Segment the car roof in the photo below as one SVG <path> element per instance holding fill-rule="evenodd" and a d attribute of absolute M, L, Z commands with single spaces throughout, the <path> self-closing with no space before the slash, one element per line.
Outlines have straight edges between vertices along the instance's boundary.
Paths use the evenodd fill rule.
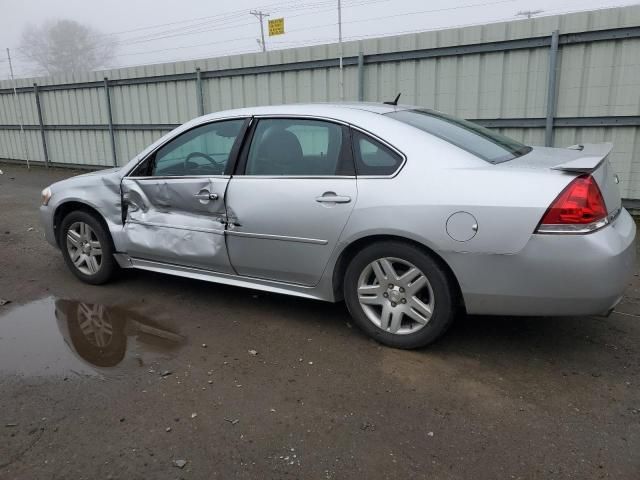
<path fill-rule="evenodd" d="M 366 124 L 372 117 L 398 111 L 419 108 L 414 106 L 400 105 L 391 105 L 382 103 L 366 102 L 334 102 L 332 103 L 304 103 L 264 106 L 248 107 L 214 112 L 203 116 L 194 118 L 178 127 L 148 146 L 131 160 L 127 165 L 132 165 L 170 137 L 174 137 L 190 129 L 206 123 L 222 119 L 267 115 L 280 115 L 305 116 L 332 119 L 355 124 Z"/>
<path fill-rule="evenodd" d="M 357 111 L 379 114 L 383 114 L 415 108 L 417 107 L 402 105 L 391 105 L 382 103 L 366 102 L 336 102 L 334 103 L 304 103 L 277 105 L 249 107 L 237 109 L 221 111 L 209 114 L 194 120 L 200 123 L 219 118 L 230 117 L 258 115 L 299 115 L 322 116 L 330 118 L 343 119 L 348 119 L 349 116 Z"/>

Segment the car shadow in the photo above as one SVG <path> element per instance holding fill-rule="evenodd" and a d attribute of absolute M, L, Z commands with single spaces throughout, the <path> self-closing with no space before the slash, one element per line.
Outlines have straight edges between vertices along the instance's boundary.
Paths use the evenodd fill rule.
<path fill-rule="evenodd" d="M 524 375 L 532 374 L 536 371 L 560 371 L 563 375 L 585 373 L 597 377 L 606 372 L 615 376 L 625 376 L 628 372 L 628 360 L 639 355 L 640 330 L 634 323 L 634 319 L 612 315 L 608 317 L 523 317 L 467 316 L 458 319 L 442 339 L 421 352 L 438 355 L 446 359 L 463 357 L 482 364 L 487 368 L 500 371 L 514 369 Z"/>
<path fill-rule="evenodd" d="M 426 355 L 480 357 L 488 361 L 493 357 L 518 362 L 527 362 L 533 357 L 553 362 L 560 361 L 564 357 L 570 362 L 586 356 L 593 355 L 595 351 L 615 353 L 617 349 L 634 350 L 640 336 L 640 328 L 636 326 L 635 318 L 614 315 L 607 317 L 514 317 L 462 315 L 456 319 L 447 333 L 434 344 L 416 351 Z M 160 285 L 164 293 L 170 296 L 186 291 L 180 298 L 188 302 L 200 302 L 205 299 L 207 307 L 212 309 L 222 305 L 231 310 L 246 313 L 237 318 L 251 318 L 251 321 L 270 322 L 274 316 L 288 328 L 303 330 L 310 325 L 320 326 L 326 334 L 345 338 L 361 347 L 377 345 L 356 327 L 343 302 L 336 304 L 177 277 L 171 277 L 151 272 L 129 271 L 119 283 L 119 287 L 127 283 L 133 288 L 140 288 L 151 283 Z"/>

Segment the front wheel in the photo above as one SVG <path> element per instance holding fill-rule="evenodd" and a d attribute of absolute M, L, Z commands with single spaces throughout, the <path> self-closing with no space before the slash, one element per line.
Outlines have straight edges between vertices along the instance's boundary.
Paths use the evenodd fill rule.
<path fill-rule="evenodd" d="M 75 276 L 87 283 L 96 285 L 105 283 L 112 278 L 117 268 L 116 262 L 113 256 L 114 250 L 110 235 L 102 225 L 95 217 L 84 211 L 74 211 L 66 216 L 62 221 L 60 234 L 61 238 L 60 245 L 65 262 Z"/>
<path fill-rule="evenodd" d="M 354 257 L 347 269 L 344 281 L 344 296 L 349 311 L 360 328 L 375 340 L 392 347 L 408 349 L 423 347 L 433 342 L 446 332 L 456 315 L 456 290 L 449 276 L 436 260 L 411 244 L 392 241 L 377 243 L 365 248 Z"/>

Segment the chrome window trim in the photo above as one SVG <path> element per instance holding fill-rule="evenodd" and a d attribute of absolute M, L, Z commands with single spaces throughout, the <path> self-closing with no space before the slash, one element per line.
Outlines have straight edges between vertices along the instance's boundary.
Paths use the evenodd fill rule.
<path fill-rule="evenodd" d="M 203 122 L 195 125 L 191 128 L 196 128 L 201 126 L 224 121 L 242 119 L 250 119 L 250 123 L 255 119 L 282 118 L 297 118 L 324 121 L 335 123 L 352 128 L 374 139 L 389 148 L 401 157 L 402 161 L 396 170 L 391 175 L 331 176 L 315 176 L 311 175 L 303 176 L 252 175 L 208 175 L 164 176 L 160 177 L 148 176 L 131 176 L 130 173 L 165 145 L 181 134 L 190 130 L 186 130 L 178 135 L 173 136 L 158 146 L 133 166 L 122 178 L 141 179 L 200 178 L 219 178 L 223 179 L 251 177 L 272 178 L 295 178 L 299 179 L 316 178 L 331 178 L 390 179 L 398 175 L 405 165 L 407 161 L 407 156 L 400 150 L 392 144 L 364 128 L 349 122 L 331 117 L 302 114 L 261 114 L 259 115 L 243 115 L 221 118 Z"/>
<path fill-rule="evenodd" d="M 249 119 L 253 117 L 245 115 L 240 115 L 238 116 L 227 117 L 215 119 L 208 121 L 204 121 L 195 125 L 191 128 L 183 131 L 176 135 L 174 135 L 158 146 L 139 161 L 122 177 L 125 178 L 133 178 L 137 179 L 146 178 L 162 178 L 160 177 L 151 177 L 147 176 L 141 177 L 130 176 L 130 173 L 134 171 L 151 156 L 155 154 L 160 149 L 177 137 L 195 128 L 223 121 L 243 119 Z M 205 177 L 209 178 L 216 177 L 223 178 L 223 176 L 203 175 L 198 176 L 196 175 L 181 176 L 175 175 L 177 176 L 164 176 L 164 178 L 196 178 Z"/>
<path fill-rule="evenodd" d="M 125 177 L 126 179 L 137 180 L 172 180 L 193 179 L 204 179 L 208 178 L 223 179 L 229 179 L 232 177 L 228 175 L 187 175 L 183 176 L 151 176 L 129 177 Z"/>
<path fill-rule="evenodd" d="M 327 121 L 331 123 L 336 123 L 345 126 L 350 126 L 349 122 L 331 117 L 303 114 L 297 114 L 263 114 L 253 115 L 253 118 L 258 119 L 262 119 L 277 118 L 281 119 L 285 118 L 296 118 L 312 120 Z"/>
<path fill-rule="evenodd" d="M 353 176 L 297 176 L 285 177 L 287 176 L 271 176 L 274 178 L 349 178 L 375 179 L 387 179 L 394 178 L 402 169 L 406 163 L 407 157 L 401 150 L 375 134 L 361 127 L 349 122 L 331 117 L 302 114 L 260 114 L 252 117 L 256 119 L 281 118 L 297 118 L 330 122 L 335 123 L 352 128 L 370 137 L 389 148 L 401 157 L 402 161 L 396 170 L 391 175 L 366 175 L 358 176 L 357 174 Z M 243 175 L 243 177 L 258 177 L 258 175 Z"/>

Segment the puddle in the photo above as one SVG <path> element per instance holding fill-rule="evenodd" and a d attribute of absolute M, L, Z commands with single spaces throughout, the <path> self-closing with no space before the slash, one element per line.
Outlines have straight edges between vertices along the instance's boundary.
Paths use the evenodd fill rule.
<path fill-rule="evenodd" d="M 20 306 L 0 308 L 0 373 L 27 376 L 50 376 L 93 375 L 116 376 L 120 373 L 125 374 L 132 369 L 144 367 L 153 362 L 170 358 L 185 341 L 183 337 L 168 327 L 139 313 L 122 308 L 80 302 L 50 297 Z"/>

